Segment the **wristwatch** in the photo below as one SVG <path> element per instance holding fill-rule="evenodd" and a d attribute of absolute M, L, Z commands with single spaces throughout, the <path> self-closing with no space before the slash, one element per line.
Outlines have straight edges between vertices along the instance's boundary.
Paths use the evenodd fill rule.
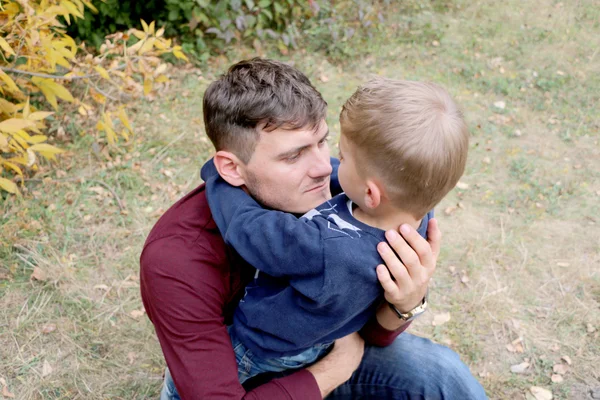
<path fill-rule="evenodd" d="M 393 304 L 388 302 L 388 304 L 394 313 L 398 316 L 398 318 L 405 322 L 411 321 L 413 320 L 425 312 L 428 306 L 427 297 L 427 293 L 420 304 L 411 310 L 405 313 L 400 312 Z"/>

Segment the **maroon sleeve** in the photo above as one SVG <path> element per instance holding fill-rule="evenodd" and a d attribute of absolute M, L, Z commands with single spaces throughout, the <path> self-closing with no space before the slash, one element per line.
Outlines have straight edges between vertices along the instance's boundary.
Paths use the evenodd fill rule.
<path fill-rule="evenodd" d="M 153 323 L 168 366 L 178 391 L 183 399 L 321 399 L 320 391 L 313 375 L 305 369 L 284 378 L 274 380 L 247 393 L 238 381 L 237 366 L 230 339 L 224 324 L 223 309 L 229 299 L 229 275 L 223 272 L 218 256 L 208 249 L 175 236 L 154 240 L 147 245 L 141 257 L 141 288 L 144 305 L 149 316 Z"/>
<path fill-rule="evenodd" d="M 388 346 L 403 332 L 410 326 L 411 322 L 407 323 L 398 329 L 393 331 L 391 331 L 381 326 L 377 320 L 376 315 L 374 315 L 360 331 L 360 334 L 367 344 L 382 347 Z"/>

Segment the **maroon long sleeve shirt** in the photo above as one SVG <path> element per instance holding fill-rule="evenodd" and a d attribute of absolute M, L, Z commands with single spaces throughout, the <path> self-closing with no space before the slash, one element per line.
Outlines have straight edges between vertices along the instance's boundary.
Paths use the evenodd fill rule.
<path fill-rule="evenodd" d="M 179 394 L 184 400 L 195 399 L 321 399 L 320 390 L 313 375 L 305 369 L 283 378 L 273 380 L 249 392 L 245 391 L 238 381 L 236 358 L 225 326 L 231 322 L 233 312 L 244 292 L 244 287 L 253 277 L 255 270 L 226 246 L 212 217 L 206 198 L 203 184 L 172 206 L 160 219 L 149 234 L 141 256 L 141 293 L 145 309 L 154 326 L 164 355 Z M 382 346 L 390 344 L 404 329 L 389 331 L 381 327 L 373 317 L 360 333 L 367 343 Z"/>

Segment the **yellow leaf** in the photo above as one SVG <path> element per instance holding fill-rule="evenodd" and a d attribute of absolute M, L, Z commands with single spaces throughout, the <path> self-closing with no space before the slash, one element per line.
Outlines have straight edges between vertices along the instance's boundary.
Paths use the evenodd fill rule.
<path fill-rule="evenodd" d="M 148 51 L 152 50 L 153 47 L 156 40 L 155 38 L 148 38 L 144 43 L 138 52 L 138 54 L 142 55 L 143 54 Z"/>
<path fill-rule="evenodd" d="M 17 112 L 17 107 L 12 103 L 2 98 L 0 98 L 0 113 L 3 113 L 7 115 L 10 115 L 16 112 Z"/>
<path fill-rule="evenodd" d="M 151 91 L 152 89 L 152 82 L 151 80 L 146 78 L 145 80 L 144 78 L 144 95 L 148 95 Z"/>
<path fill-rule="evenodd" d="M 100 76 L 107 80 L 110 80 L 110 77 L 107 70 L 100 66 L 97 66 L 93 68 L 100 74 Z"/>
<path fill-rule="evenodd" d="M 179 50 L 173 50 L 173 54 L 176 58 L 186 60 L 184 61 L 189 61 L 187 57 L 186 57 L 184 53 Z"/>
<path fill-rule="evenodd" d="M 161 28 L 157 31 L 155 36 L 158 37 L 162 37 L 162 34 L 163 36 L 165 29 L 163 28 L 165 27 Z"/>
<path fill-rule="evenodd" d="M 36 144 L 45 142 L 47 140 L 47 136 L 43 135 L 34 135 L 33 137 L 32 135 L 28 141 L 28 142 L 32 144 Z"/>
<path fill-rule="evenodd" d="M 39 143 L 41 144 L 36 144 L 30 147 L 29 150 L 37 152 L 44 157 L 49 160 L 51 160 L 55 159 L 55 155 L 58 154 L 62 153 L 65 151 L 53 146 L 46 143 Z"/>
<path fill-rule="evenodd" d="M 23 177 L 23 173 L 21 169 L 15 164 L 11 162 L 0 159 L 0 164 L 4 165 L 6 167 L 11 169 L 16 172 L 19 176 Z"/>
<path fill-rule="evenodd" d="M 98 13 L 98 11 L 97 9 L 90 1 L 86 0 L 82 0 L 82 1 L 94 14 Z"/>
<path fill-rule="evenodd" d="M 149 32 L 149 27 L 147 23 L 142 19 L 141 20 L 141 21 L 144 32 L 148 34 Z"/>
<path fill-rule="evenodd" d="M 14 56 L 15 55 L 16 55 L 14 51 L 10 46 L 6 40 L 4 38 L 0 37 L 0 48 L 2 48 L 5 52 Z"/>
<path fill-rule="evenodd" d="M 28 97 L 25 104 L 22 112 L 25 119 L 28 119 L 29 116 L 31 111 L 30 110 L 30 104 L 29 97 Z"/>
<path fill-rule="evenodd" d="M 127 48 L 127 53 L 129 54 L 133 54 L 139 50 L 144 44 L 146 42 L 143 40 L 141 40 L 139 41 L 133 45 Z"/>
<path fill-rule="evenodd" d="M 106 97 L 92 89 L 90 90 L 90 94 L 93 100 L 100 104 L 105 104 L 106 100 Z"/>
<path fill-rule="evenodd" d="M 30 128 L 35 126 L 34 122 L 22 119 L 12 118 L 0 122 L 0 131 L 8 133 L 16 133 L 20 130 Z"/>
<path fill-rule="evenodd" d="M 160 83 L 168 82 L 169 80 L 169 78 L 168 77 L 164 75 L 159 75 L 155 80 L 155 82 Z"/>
<path fill-rule="evenodd" d="M 23 133 L 27 133 L 23 131 L 20 131 L 15 134 L 14 133 L 12 137 L 13 141 L 9 145 L 13 147 L 18 151 L 20 152 L 25 149 L 28 149 L 29 146 L 26 141 L 22 138 L 21 134 Z"/>
<path fill-rule="evenodd" d="M 162 64 L 158 66 L 154 72 L 154 76 L 157 76 L 163 73 L 167 70 L 167 66 L 166 64 Z"/>
<path fill-rule="evenodd" d="M 78 10 L 77 6 L 68 0 L 61 0 L 61 5 L 67 9 L 69 13 L 75 16 L 83 19 L 84 17 L 82 13 Z"/>
<path fill-rule="evenodd" d="M 130 123 L 128 118 L 123 108 L 121 108 L 118 113 L 118 117 L 119 119 L 126 128 L 131 132 L 133 132 L 133 130 Z"/>
<path fill-rule="evenodd" d="M 73 1 L 76 5 L 81 14 L 85 13 L 83 12 L 85 11 L 83 2 L 80 0 L 73 0 Z"/>
<path fill-rule="evenodd" d="M 10 162 L 16 164 L 26 165 L 28 164 L 27 159 L 23 156 L 19 156 L 15 157 L 12 157 Z"/>
<path fill-rule="evenodd" d="M 131 32 L 135 37 L 141 40 L 145 39 L 147 35 L 143 32 L 136 29 L 132 29 Z"/>
<path fill-rule="evenodd" d="M 45 96 L 49 103 L 56 109 L 58 109 L 58 105 L 56 100 L 56 96 L 57 97 L 70 102 L 74 102 L 75 100 L 69 91 L 63 86 L 50 79 L 45 78 L 33 77 L 32 81 L 42 92 Z"/>
<path fill-rule="evenodd" d="M 129 142 L 129 136 L 127 132 L 128 131 L 124 129 L 122 130 L 121 131 L 121 136 L 123 136 L 127 142 L 128 140 Z"/>
<path fill-rule="evenodd" d="M 20 92 L 19 88 L 17 87 L 15 83 L 10 76 L 5 73 L 4 71 L 0 70 L 0 80 L 4 81 L 8 87 L 10 91 L 16 92 Z"/>
<path fill-rule="evenodd" d="M 154 34 L 155 30 L 155 21 L 152 21 L 149 26 L 149 34 Z"/>
<path fill-rule="evenodd" d="M 107 135 L 107 137 L 109 144 L 113 144 L 115 143 L 116 135 L 114 131 L 111 127 L 105 126 L 104 129 Z"/>
<path fill-rule="evenodd" d="M 53 114 L 55 113 L 53 112 L 45 112 L 40 111 L 32 113 L 31 113 L 27 119 L 33 121 L 39 121 L 44 119 Z"/>
<path fill-rule="evenodd" d="M 109 113 L 105 113 L 103 114 L 104 126 L 106 127 L 113 128 L 113 122 Z"/>
<path fill-rule="evenodd" d="M 10 193 L 17 193 L 18 189 L 17 190 L 17 185 L 13 182 L 7 179 L 0 177 L 0 188 Z"/>
<path fill-rule="evenodd" d="M 4 134 L 0 133 L 0 150 L 4 151 L 8 151 L 8 142 L 7 138 Z"/>

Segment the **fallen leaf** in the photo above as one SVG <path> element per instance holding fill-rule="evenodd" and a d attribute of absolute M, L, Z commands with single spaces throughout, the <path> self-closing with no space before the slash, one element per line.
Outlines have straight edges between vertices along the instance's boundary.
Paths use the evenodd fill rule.
<path fill-rule="evenodd" d="M 560 267 L 566 267 L 570 266 L 570 264 L 565 262 L 557 262 L 556 265 Z"/>
<path fill-rule="evenodd" d="M 128 360 L 129 358 L 129 363 L 130 365 L 133 364 L 136 358 L 136 354 L 134 352 L 130 352 L 127 354 Z"/>
<path fill-rule="evenodd" d="M 557 374 L 553 374 L 551 377 L 552 382 L 555 383 L 560 383 L 564 381 L 563 377 L 562 376 Z"/>
<path fill-rule="evenodd" d="M 555 343 L 551 345 L 550 348 L 551 351 L 556 352 L 559 350 L 560 350 L 560 345 L 559 345 L 556 343 Z"/>
<path fill-rule="evenodd" d="M 506 347 L 509 352 L 516 353 L 523 353 L 524 349 L 522 341 L 523 339 L 520 337 L 511 342 L 511 343 L 506 345 Z"/>
<path fill-rule="evenodd" d="M 145 311 L 146 310 L 140 309 L 142 310 L 134 310 L 130 312 L 130 316 L 135 319 L 137 319 L 144 315 Z"/>
<path fill-rule="evenodd" d="M 109 289 L 109 287 L 107 285 L 103 284 L 98 284 L 93 287 L 94 289 L 108 291 Z"/>
<path fill-rule="evenodd" d="M 5 398 L 14 398 L 15 396 L 15 395 L 11 393 L 8 389 L 8 387 L 3 385 L 2 394 Z"/>
<path fill-rule="evenodd" d="M 486 164 L 490 164 L 491 162 L 491 158 L 489 157 L 484 157 L 482 161 L 482 162 Z"/>
<path fill-rule="evenodd" d="M 522 363 L 514 365 L 511 366 L 510 369 L 511 372 L 517 374 L 522 374 L 526 372 L 530 365 L 528 362 L 522 362 Z"/>
<path fill-rule="evenodd" d="M 536 400 L 552 400 L 553 398 L 552 392 L 547 389 L 540 387 L 536 386 L 532 386 L 530 389 L 531 395 L 532 393 Z"/>
<path fill-rule="evenodd" d="M 326 75 L 322 74 L 319 79 L 323 82 L 326 83 L 330 80 L 329 79 Z"/>
<path fill-rule="evenodd" d="M 435 40 L 431 42 L 432 46 L 434 47 L 438 47 L 440 46 L 440 42 L 436 40 Z"/>
<path fill-rule="evenodd" d="M 514 133 L 514 135 L 518 137 L 522 136 L 522 132 L 518 129 L 516 129 Z"/>
<path fill-rule="evenodd" d="M 506 105 L 505 101 L 497 101 L 493 103 L 494 107 L 498 108 L 499 109 L 505 109 Z"/>
<path fill-rule="evenodd" d="M 48 324 L 43 325 L 41 331 L 42 333 L 47 334 L 53 332 L 55 329 L 56 331 L 56 324 L 52 323 L 48 323 Z"/>
<path fill-rule="evenodd" d="M 41 281 L 45 281 L 47 278 L 46 274 L 42 269 L 38 267 L 34 267 L 34 270 L 30 277 L 30 279 Z"/>
<path fill-rule="evenodd" d="M 569 368 L 568 365 L 562 364 L 555 364 L 553 367 L 553 372 L 556 374 L 563 375 L 567 372 Z"/>
<path fill-rule="evenodd" d="M 445 215 L 449 216 L 455 212 L 457 208 L 456 206 L 448 206 L 444 211 Z"/>
<path fill-rule="evenodd" d="M 45 377 L 49 375 L 53 372 L 53 368 L 50 365 L 47 360 L 44 360 L 44 362 L 42 368 L 42 377 Z"/>
<path fill-rule="evenodd" d="M 450 313 L 446 312 L 448 313 L 443 313 L 435 315 L 432 324 L 434 326 L 440 326 L 448 322 L 451 318 Z"/>
<path fill-rule="evenodd" d="M 566 355 L 564 357 L 563 355 L 561 359 L 565 361 L 569 366 L 572 365 L 572 361 L 570 357 Z"/>
<path fill-rule="evenodd" d="M 450 273 L 454 275 L 456 272 L 456 267 L 454 266 L 449 266 L 449 271 L 452 272 Z"/>
<path fill-rule="evenodd" d="M 456 185 L 457 188 L 463 190 L 465 190 L 469 188 L 469 184 L 459 181 Z"/>
<path fill-rule="evenodd" d="M 586 326 L 587 331 L 588 333 L 592 333 L 595 332 L 596 328 L 590 323 L 589 322 Z"/>
<path fill-rule="evenodd" d="M 468 276 L 467 275 L 463 275 L 461 278 L 461 282 L 464 284 L 467 284 L 469 281 L 470 280 Z"/>

